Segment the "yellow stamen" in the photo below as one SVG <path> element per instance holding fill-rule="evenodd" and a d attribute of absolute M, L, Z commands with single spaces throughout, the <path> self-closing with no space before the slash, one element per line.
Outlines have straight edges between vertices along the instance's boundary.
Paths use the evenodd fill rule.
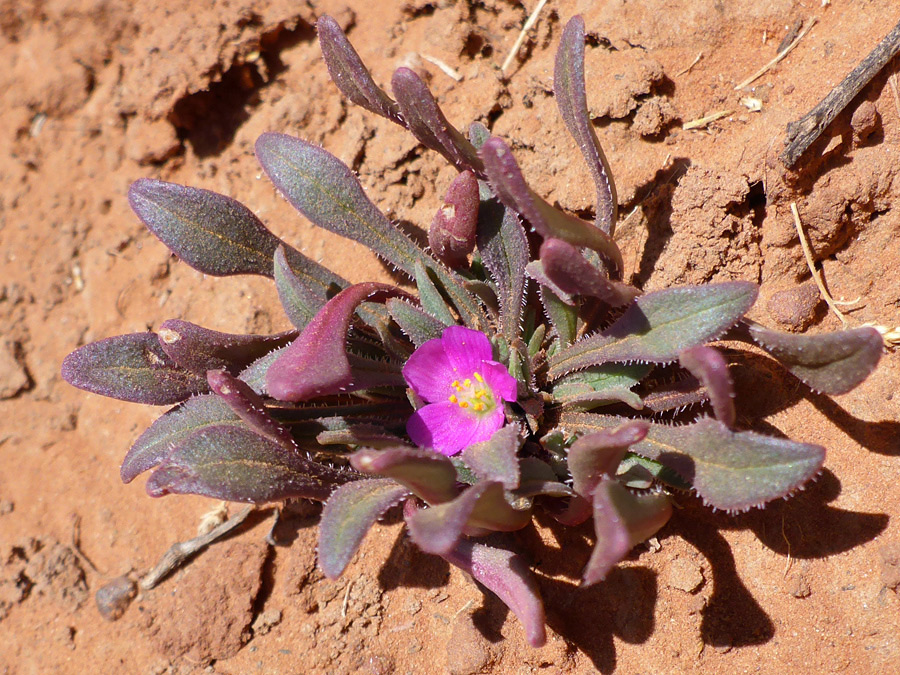
<path fill-rule="evenodd" d="M 474 392 L 475 397 L 481 399 L 479 398 L 484 398 L 485 394 L 486 396 L 486 391 L 483 389 L 479 389 Z"/>
<path fill-rule="evenodd" d="M 458 380 L 455 380 L 451 382 L 451 386 L 458 390 L 459 390 L 460 386 L 460 384 Z"/>
<path fill-rule="evenodd" d="M 462 408 L 467 408 L 469 407 L 469 403 L 466 401 L 461 401 L 458 405 Z"/>
<path fill-rule="evenodd" d="M 471 387 L 472 381 L 471 383 L 471 379 L 467 378 L 463 381 L 463 386 L 467 388 L 470 387 Z"/>
<path fill-rule="evenodd" d="M 480 383 L 484 383 L 484 379 L 480 373 L 476 371 L 473 374 L 476 380 Z"/>
<path fill-rule="evenodd" d="M 449 401 L 452 403 L 457 403 L 458 401 L 458 399 L 456 395 L 452 395 L 449 397 Z"/>
<path fill-rule="evenodd" d="M 474 404 L 473 409 L 477 411 L 481 411 L 485 408 L 484 404 L 480 401 L 479 401 Z"/>

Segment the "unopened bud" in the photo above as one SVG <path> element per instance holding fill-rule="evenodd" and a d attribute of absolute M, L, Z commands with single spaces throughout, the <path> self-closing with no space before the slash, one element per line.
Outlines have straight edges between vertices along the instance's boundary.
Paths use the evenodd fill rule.
<path fill-rule="evenodd" d="M 468 255 L 474 250 L 475 244 L 479 202 L 479 191 L 477 179 L 472 171 L 464 171 L 457 176 L 448 188 L 443 204 L 433 218 L 428 235 L 429 244 L 436 257 L 453 269 L 466 264 Z"/>

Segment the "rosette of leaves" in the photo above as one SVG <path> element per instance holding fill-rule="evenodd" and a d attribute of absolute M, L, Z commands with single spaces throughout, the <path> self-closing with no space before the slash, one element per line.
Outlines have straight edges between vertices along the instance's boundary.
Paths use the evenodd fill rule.
<path fill-rule="evenodd" d="M 381 283 L 351 284 L 275 237 L 245 205 L 212 191 L 143 179 L 131 185 L 129 202 L 144 224 L 185 263 L 210 276 L 253 274 L 271 277 L 293 330 L 274 335 L 233 335 L 213 331 L 180 319 L 165 321 L 156 332 L 121 335 L 82 346 L 66 358 L 61 369 L 67 382 L 92 392 L 138 403 L 173 406 L 135 441 L 120 470 L 125 483 L 150 470 L 149 494 L 193 493 L 255 504 L 303 497 L 325 501 L 319 537 L 319 563 L 328 577 L 339 576 L 376 520 L 400 502 L 412 540 L 424 551 L 447 558 L 499 596 L 521 620 L 534 646 L 546 639 L 537 581 L 519 554 L 490 545 L 491 532 L 519 530 L 530 522 L 535 509 L 544 509 L 565 526 L 592 520 L 597 542 L 583 574 L 583 584 L 596 583 L 638 543 L 653 535 L 670 518 L 672 495 L 691 490 L 713 508 L 738 512 L 790 494 L 821 471 L 824 448 L 736 429 L 732 386 L 726 356 L 710 343 L 724 337 L 756 343 L 814 390 L 834 395 L 852 389 L 874 369 L 882 351 L 880 335 L 871 327 L 809 337 L 774 332 L 743 318 L 756 299 L 757 285 L 739 281 L 643 292 L 624 281 L 623 258 L 613 239 L 617 205 L 613 179 L 587 112 L 584 76 L 584 23 L 577 16 L 565 27 L 555 64 L 554 89 L 561 114 L 586 161 L 596 187 L 596 219 L 589 223 L 553 207 L 527 185 L 508 145 L 475 121 L 464 135 L 448 121 L 424 82 L 409 68 L 395 71 L 389 94 L 377 86 L 334 19 L 322 17 L 317 25 L 325 62 L 337 86 L 349 100 L 408 129 L 426 147 L 439 153 L 460 171 L 429 229 L 430 252 L 421 249 L 371 202 L 352 171 L 327 151 L 297 138 L 268 132 L 257 141 L 256 154 L 265 172 L 285 198 L 314 224 L 365 245 L 409 280 L 412 291 Z M 450 457 L 411 443 L 405 423 L 425 403 L 407 387 L 402 368 L 414 351 L 457 324 L 487 335 L 496 361 L 516 380 L 516 395 L 501 399 L 505 420 L 493 435 Z M 701 412 L 676 424 L 659 422 L 659 414 L 693 406 Z"/>

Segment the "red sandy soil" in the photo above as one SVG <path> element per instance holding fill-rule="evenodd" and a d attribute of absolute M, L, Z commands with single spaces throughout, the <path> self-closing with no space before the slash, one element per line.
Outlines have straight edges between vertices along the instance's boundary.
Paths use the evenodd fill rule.
<path fill-rule="evenodd" d="M 579 11 L 586 17 L 589 104 L 619 186 L 621 244 L 634 282 L 649 290 L 680 283 L 742 278 L 762 284 L 754 318 L 777 328 L 818 332 L 841 327 L 814 296 L 788 207 L 796 200 L 834 296 L 861 300 L 847 313 L 852 323 L 900 324 L 899 109 L 884 71 L 855 99 L 791 173 L 778 161 L 787 127 L 829 92 L 900 19 L 896 0 L 723 2 L 719 0 L 565 1 L 549 3 L 504 81 L 498 71 L 530 9 L 513 0 L 377 2 L 257 1 L 4 0 L 0 5 L 0 387 L 0 673 L 563 673 L 828 673 L 900 673 L 900 416 L 895 402 L 900 356 L 888 352 L 876 373 L 853 393 L 832 399 L 809 392 L 763 356 L 747 357 L 755 369 L 736 368 L 740 425 L 828 446 L 825 474 L 791 500 L 738 516 L 712 512 L 686 498 L 654 546 L 642 545 L 598 587 L 579 591 L 576 579 L 590 552 L 590 530 L 562 533 L 543 521 L 512 536 L 539 573 L 551 630 L 546 648 L 530 649 L 515 618 L 455 570 L 414 550 L 397 522 L 376 527 L 341 581 L 326 581 L 315 566 L 316 507 L 286 512 L 268 545 L 274 510 L 261 509 L 235 537 L 214 545 L 152 591 L 140 593 L 116 622 L 101 617 L 93 594 L 116 576 L 144 574 L 173 542 L 190 538 L 214 502 L 194 497 L 147 498 L 141 484 L 121 485 L 117 467 L 131 442 L 161 411 L 77 392 L 59 378 L 60 360 L 75 346 L 110 335 L 147 330 L 174 316 L 228 332 L 270 332 L 288 327 L 266 279 L 209 279 L 173 259 L 130 212 L 124 195 L 131 180 L 155 177 L 227 193 L 249 205 L 277 234 L 352 281 L 388 278 L 383 267 L 362 248 L 316 230 L 288 207 L 263 177 L 252 153 L 255 138 L 269 129 L 319 142 L 356 169 L 374 201 L 393 218 L 427 225 L 454 171 L 397 127 L 346 104 L 327 76 L 311 24 L 324 11 L 337 17 L 381 84 L 399 64 L 424 71 L 449 118 L 461 127 L 479 119 L 510 141 L 529 181 L 567 210 L 590 216 L 594 189 L 552 100 L 552 60 L 564 21 Z M 791 26 L 814 16 L 819 22 L 782 63 L 740 93 L 733 87 L 772 58 Z M 720 110 L 735 111 L 701 129 L 685 131 L 682 124 Z M 458 84 L 424 57 L 441 59 L 462 74 Z M 743 96 L 758 99 L 759 113 L 740 103 Z"/>

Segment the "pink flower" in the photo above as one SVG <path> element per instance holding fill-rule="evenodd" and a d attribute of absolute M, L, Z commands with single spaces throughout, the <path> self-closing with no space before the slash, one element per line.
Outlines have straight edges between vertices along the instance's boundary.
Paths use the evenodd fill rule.
<path fill-rule="evenodd" d="M 492 347 L 487 337 L 481 332 L 459 326 L 445 328 L 441 337 L 426 342 L 413 353 L 403 368 L 403 376 L 414 392 L 428 403 L 413 414 L 407 422 L 407 431 L 413 442 L 422 447 L 429 447 L 444 455 L 454 455 L 474 443 L 487 440 L 505 424 L 504 401 L 516 401 L 517 382 L 502 364 L 492 360 Z"/>

